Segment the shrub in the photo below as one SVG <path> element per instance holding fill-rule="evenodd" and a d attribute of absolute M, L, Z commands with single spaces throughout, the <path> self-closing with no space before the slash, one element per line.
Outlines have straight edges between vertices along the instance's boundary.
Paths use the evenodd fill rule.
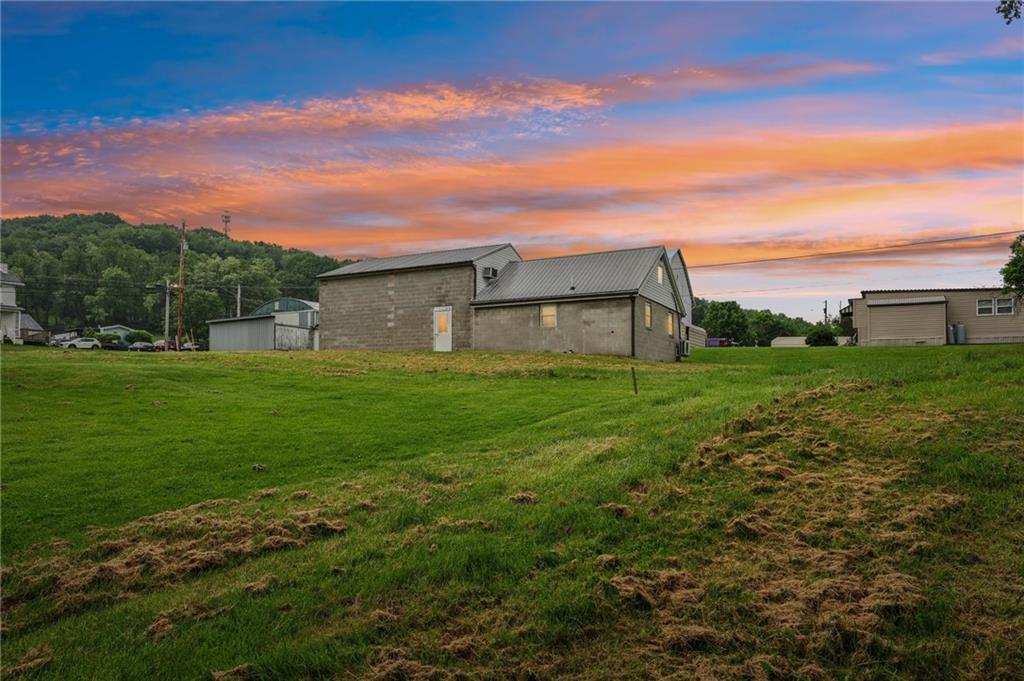
<path fill-rule="evenodd" d="M 112 342 L 120 339 L 119 335 L 115 333 L 98 333 L 92 336 L 102 343 L 107 342 Z"/>
<path fill-rule="evenodd" d="M 125 340 L 130 343 L 137 342 L 153 342 L 153 335 L 147 331 L 139 330 L 129 332 L 125 337 Z"/>
<path fill-rule="evenodd" d="M 834 333 L 831 329 L 820 327 L 812 330 L 805 338 L 805 343 L 809 346 L 835 346 L 838 344 Z"/>

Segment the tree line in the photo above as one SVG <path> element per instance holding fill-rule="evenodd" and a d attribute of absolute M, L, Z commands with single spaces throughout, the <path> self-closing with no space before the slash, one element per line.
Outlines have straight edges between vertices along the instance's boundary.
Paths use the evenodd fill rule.
<path fill-rule="evenodd" d="M 742 308 L 736 301 L 711 301 L 700 298 L 694 298 L 693 323 L 705 329 L 709 338 L 727 338 L 743 345 L 769 345 L 774 338 L 782 336 L 807 336 L 817 330 L 827 330 L 836 335 L 842 335 L 838 319 L 832 318 L 823 323 L 812 323 L 800 317 L 792 317 L 765 309 L 759 310 Z"/>
<path fill-rule="evenodd" d="M 118 323 L 159 334 L 163 333 L 166 280 L 176 285 L 178 274 L 179 230 L 173 224 L 129 224 L 113 213 L 45 215 L 2 220 L 2 258 L 26 285 L 17 291 L 18 303 L 45 328 L 56 332 Z M 237 285 L 242 287 L 242 314 L 246 314 L 262 303 L 281 296 L 318 300 L 317 275 L 345 262 L 299 249 L 286 249 L 274 244 L 236 240 L 214 229 L 198 228 L 187 231 L 185 326 L 188 333 L 202 339 L 209 333 L 205 320 L 235 315 Z M 175 325 L 176 305 L 172 287 L 171 326 Z"/>

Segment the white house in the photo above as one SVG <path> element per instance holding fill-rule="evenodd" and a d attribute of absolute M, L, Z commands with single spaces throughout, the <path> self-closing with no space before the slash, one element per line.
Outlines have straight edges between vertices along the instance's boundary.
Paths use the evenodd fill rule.
<path fill-rule="evenodd" d="M 123 339 L 135 329 L 133 329 L 122 324 L 113 324 L 115 325 L 100 326 L 98 330 L 99 333 L 110 333 L 119 335 Z"/>
<path fill-rule="evenodd" d="M 4 340 L 10 339 L 16 344 L 22 344 L 22 308 L 17 305 L 16 298 L 17 287 L 25 286 L 19 277 L 9 271 L 6 263 L 0 263 L 0 328 Z"/>

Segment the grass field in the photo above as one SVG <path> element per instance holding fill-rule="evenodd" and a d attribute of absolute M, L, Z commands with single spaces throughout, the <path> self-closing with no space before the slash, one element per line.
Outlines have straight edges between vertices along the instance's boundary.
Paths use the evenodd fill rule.
<path fill-rule="evenodd" d="M 56 679 L 103 679 L 808 678 L 1024 678 L 1024 353 L 1019 346 L 706 350 L 677 365 L 570 356 L 350 353 L 144 355 L 4 347 L 2 357 L 3 666 L 6 675 Z M 633 395 L 630 366 L 638 367 L 639 395 Z"/>

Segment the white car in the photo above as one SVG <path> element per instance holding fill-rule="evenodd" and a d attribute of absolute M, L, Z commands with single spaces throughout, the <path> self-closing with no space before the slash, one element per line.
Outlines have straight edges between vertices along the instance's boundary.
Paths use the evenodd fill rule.
<path fill-rule="evenodd" d="M 71 349 L 101 349 L 101 344 L 97 339 L 89 337 L 84 337 L 73 340 L 67 343 L 64 347 Z"/>

